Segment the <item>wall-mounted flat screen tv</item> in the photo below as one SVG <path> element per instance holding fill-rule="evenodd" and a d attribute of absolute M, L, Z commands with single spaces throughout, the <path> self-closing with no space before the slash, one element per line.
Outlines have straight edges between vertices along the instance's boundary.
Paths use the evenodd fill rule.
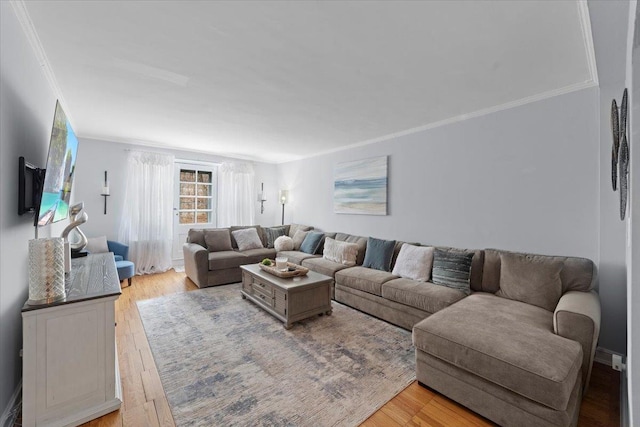
<path fill-rule="evenodd" d="M 68 218 L 69 206 L 78 148 L 78 140 L 59 102 L 57 102 L 55 110 L 45 174 L 42 195 L 39 208 L 37 225 L 42 226 Z"/>

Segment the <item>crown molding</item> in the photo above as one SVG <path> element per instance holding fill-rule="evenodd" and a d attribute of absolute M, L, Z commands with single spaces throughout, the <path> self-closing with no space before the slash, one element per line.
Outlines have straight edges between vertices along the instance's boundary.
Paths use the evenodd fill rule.
<path fill-rule="evenodd" d="M 593 36 L 589 11 L 587 1 L 585 0 L 579 0 L 577 4 L 583 39 L 585 51 L 587 59 L 587 63 L 591 79 L 597 86 L 599 83 Z"/>
<path fill-rule="evenodd" d="M 302 156 L 295 160 L 278 162 L 278 164 L 288 163 L 294 161 L 317 157 L 375 143 L 394 139 L 400 137 L 459 122 L 513 108 L 578 91 L 597 86 L 597 82 L 591 81 L 586 81 L 523 98 L 513 101 L 495 106 L 460 115 L 418 127 L 413 128 L 373 139 L 363 141 L 316 153 L 306 156 Z"/>
<path fill-rule="evenodd" d="M 70 112 L 54 73 L 36 30 L 27 9 L 27 3 L 23 0 L 9 0 L 10 3 L 35 55 L 37 61 L 40 66 L 45 77 L 54 95 L 62 106 L 69 121 L 73 124 L 72 116 Z"/>

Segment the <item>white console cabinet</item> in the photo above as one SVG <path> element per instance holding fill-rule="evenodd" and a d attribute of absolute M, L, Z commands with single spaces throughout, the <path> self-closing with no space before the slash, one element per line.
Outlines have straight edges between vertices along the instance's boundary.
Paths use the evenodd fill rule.
<path fill-rule="evenodd" d="M 30 306 L 25 304 L 22 311 L 23 325 L 23 426 L 75 426 L 121 408 L 122 397 L 115 338 L 115 301 L 121 293 L 113 253 L 92 255 L 72 260 L 72 271 L 67 279 L 66 288 L 67 295 L 64 300 L 41 306 Z"/>

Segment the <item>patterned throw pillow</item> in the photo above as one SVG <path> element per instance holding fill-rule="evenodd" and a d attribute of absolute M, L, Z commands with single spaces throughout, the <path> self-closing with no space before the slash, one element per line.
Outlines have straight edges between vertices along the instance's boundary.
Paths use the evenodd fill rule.
<path fill-rule="evenodd" d="M 294 247 L 292 238 L 287 236 L 280 236 L 275 240 L 274 245 L 276 252 L 289 251 L 293 250 Z"/>
<path fill-rule="evenodd" d="M 392 272 L 392 274 L 405 278 L 412 279 L 417 281 L 426 282 L 430 279 L 433 262 L 434 252 L 434 248 L 426 246 L 421 247 L 409 244 L 404 244 L 401 248 Z"/>
<path fill-rule="evenodd" d="M 324 237 L 324 233 L 320 232 L 309 231 L 304 240 L 300 246 L 300 251 L 310 254 L 315 254 L 317 251 Z"/>
<path fill-rule="evenodd" d="M 258 249 L 263 247 L 261 240 L 256 229 L 254 228 L 248 228 L 232 231 L 232 235 L 233 235 L 238 245 L 238 249 L 241 251 L 252 249 Z"/>
<path fill-rule="evenodd" d="M 323 257 L 325 259 L 345 265 L 350 267 L 356 265 L 356 261 L 358 253 L 358 244 L 352 243 L 337 241 L 330 237 L 326 237 L 324 246 Z"/>
<path fill-rule="evenodd" d="M 446 251 L 435 248 L 433 262 L 432 283 L 452 288 L 461 291 L 467 295 L 470 295 L 470 278 L 472 258 L 474 254 L 466 252 Z"/>
<path fill-rule="evenodd" d="M 392 240 L 385 240 L 368 237 L 363 267 L 366 267 L 389 272 L 391 269 L 391 262 L 396 241 Z"/>
<path fill-rule="evenodd" d="M 284 225 L 279 227 L 275 227 L 265 228 L 264 229 L 266 236 L 267 244 L 267 248 L 274 248 L 274 243 L 277 238 L 285 235 L 285 229 Z"/>

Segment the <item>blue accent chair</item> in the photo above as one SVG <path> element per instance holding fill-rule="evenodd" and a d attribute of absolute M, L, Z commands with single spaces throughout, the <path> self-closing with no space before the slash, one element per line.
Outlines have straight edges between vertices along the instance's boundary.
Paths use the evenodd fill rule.
<path fill-rule="evenodd" d="M 108 240 L 107 244 L 109 251 L 114 253 L 115 260 L 119 279 L 121 283 L 126 278 L 130 287 L 132 283 L 132 278 L 135 274 L 135 264 L 128 260 L 128 254 L 129 248 L 127 245 L 117 242 Z"/>

